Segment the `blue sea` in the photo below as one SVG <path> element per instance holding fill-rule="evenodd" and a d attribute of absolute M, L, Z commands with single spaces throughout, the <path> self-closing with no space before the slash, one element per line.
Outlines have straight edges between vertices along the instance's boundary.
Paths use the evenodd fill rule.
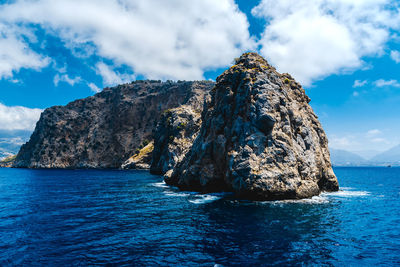
<path fill-rule="evenodd" d="M 320 196 L 300 201 L 255 202 L 238 200 L 228 194 L 211 194 L 205 195 L 189 192 L 181 192 L 164 184 L 160 176 L 154 176 L 144 171 L 46 170 L 0 169 L 0 266 L 62 266 L 81 265 L 172 266 L 280 266 L 284 265 L 299 266 L 374 266 L 400 266 L 400 168 L 334 168 L 342 189 L 335 193 L 324 193 Z"/>

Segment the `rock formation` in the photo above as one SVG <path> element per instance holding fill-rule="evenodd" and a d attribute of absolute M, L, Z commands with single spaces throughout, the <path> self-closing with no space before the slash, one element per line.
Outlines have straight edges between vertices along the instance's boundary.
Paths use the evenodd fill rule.
<path fill-rule="evenodd" d="M 288 74 L 280 74 L 261 57 L 254 53 L 247 53 L 240 57 L 234 65 L 217 78 L 217 83 L 211 92 L 211 101 L 206 103 L 202 116 L 202 122 L 200 131 L 192 146 L 181 161 L 164 177 L 167 184 L 177 186 L 183 190 L 193 190 L 202 192 L 233 191 L 240 197 L 260 200 L 293 199 L 307 198 L 318 194 L 322 191 L 338 191 L 338 183 L 331 166 L 327 138 L 317 117 L 309 105 L 310 100 L 301 86 Z M 160 162 L 156 170 L 168 170 Z M 172 135 L 173 140 L 181 134 Z M 155 150 L 159 149 L 156 141 Z"/>
<path fill-rule="evenodd" d="M 152 156 L 152 162 L 150 170 L 152 174 L 164 174 L 173 169 L 184 157 L 192 145 L 199 131 L 201 123 L 201 113 L 203 109 L 204 102 L 209 96 L 208 92 L 199 90 L 188 102 L 188 103 L 177 108 L 171 109 L 164 111 L 154 134 L 154 148 Z"/>
<path fill-rule="evenodd" d="M 152 173 L 165 175 L 165 181 L 184 190 L 205 192 L 232 191 L 242 198 L 263 200 L 307 198 L 318 194 L 322 191 L 338 191 L 338 182 L 332 170 L 326 136 L 316 116 L 308 104 L 310 100 L 301 86 L 288 74 L 280 74 L 261 57 L 254 53 L 246 53 L 236 60 L 236 64 L 219 76 L 216 85 L 212 82 L 181 82 L 139 81 L 106 89 L 91 97 L 72 102 L 66 106 L 51 107 L 43 112 L 28 143 L 22 146 L 13 163 L 13 167 L 46 168 L 150 168 Z"/>
<path fill-rule="evenodd" d="M 119 168 L 127 160 L 133 156 L 134 164 L 126 164 L 126 167 L 149 167 L 151 157 L 145 157 L 139 153 L 152 139 L 153 132 L 161 115 L 164 110 L 178 107 L 188 102 L 192 97 L 200 92 L 207 92 L 213 87 L 214 83 L 205 81 L 197 82 L 185 82 L 137 81 L 130 84 L 121 85 L 113 88 L 107 88 L 94 96 L 72 102 L 65 106 L 57 106 L 46 109 L 42 114 L 28 143 L 22 146 L 13 165 L 15 167 L 44 168 Z M 134 157 L 140 155 L 139 159 Z"/>
<path fill-rule="evenodd" d="M 150 169 L 150 165 L 152 160 L 152 154 L 154 147 L 154 141 L 147 143 L 149 141 L 145 141 L 142 148 L 137 150 L 134 155 L 127 160 L 121 165 L 121 169 L 141 169 L 146 170 Z"/>

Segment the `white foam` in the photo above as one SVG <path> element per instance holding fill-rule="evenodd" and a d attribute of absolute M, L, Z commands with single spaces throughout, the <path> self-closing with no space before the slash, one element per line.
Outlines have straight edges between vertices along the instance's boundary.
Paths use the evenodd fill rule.
<path fill-rule="evenodd" d="M 218 200 L 222 198 L 222 196 L 212 195 L 204 194 L 206 195 L 196 195 L 195 194 L 194 199 L 189 199 L 189 203 L 190 202 L 194 204 L 204 204 L 212 202 Z"/>
<path fill-rule="evenodd" d="M 325 192 L 320 195 L 326 196 L 341 197 L 357 197 L 366 196 L 370 195 L 370 192 L 364 191 L 355 191 L 343 190 L 344 188 L 343 189 L 336 192 Z"/>
<path fill-rule="evenodd" d="M 357 197 L 369 196 L 371 192 L 363 191 L 350 191 L 354 188 L 346 187 L 342 187 L 340 191 L 334 192 L 324 192 L 317 196 L 313 196 L 312 198 L 295 200 L 289 200 L 267 201 L 260 202 L 263 204 L 268 204 L 279 205 L 289 203 L 311 204 L 324 204 L 329 203 L 332 198 L 338 197 L 342 198 Z"/>
<path fill-rule="evenodd" d="M 166 188 L 170 187 L 164 182 L 166 181 L 162 181 L 162 182 L 155 183 L 151 183 L 150 185 L 161 188 Z"/>
<path fill-rule="evenodd" d="M 191 191 L 181 191 L 184 193 L 190 195 L 196 195 L 201 194 L 199 192 Z"/>
<path fill-rule="evenodd" d="M 271 201 L 267 201 L 261 203 L 272 204 L 280 204 L 291 203 L 310 204 L 322 204 L 329 203 L 329 199 L 326 197 L 322 195 L 318 195 L 320 196 L 313 196 L 312 198 L 295 200 L 285 200 Z"/>
<path fill-rule="evenodd" d="M 355 189 L 351 187 L 340 187 L 341 190 L 346 190 L 344 191 L 353 190 Z"/>
<path fill-rule="evenodd" d="M 277 205 L 288 203 L 311 204 L 325 204 L 330 202 L 333 198 L 337 197 L 341 198 L 360 197 L 369 196 L 371 192 L 365 191 L 357 191 L 350 187 L 341 187 L 340 191 L 334 192 L 324 192 L 317 196 L 313 196 L 312 198 L 296 200 L 289 200 L 267 201 L 259 202 L 257 203 Z M 177 197 L 188 197 L 188 201 L 194 204 L 204 204 L 212 202 L 220 199 L 228 195 L 230 195 L 233 193 L 225 193 L 227 192 L 205 194 L 201 194 L 197 192 L 185 191 L 178 191 L 164 190 L 164 194 L 168 196 Z M 151 184 L 151 185 L 162 188 L 169 188 L 173 189 L 173 187 L 168 186 L 163 180 L 162 182 L 156 183 Z"/>
<path fill-rule="evenodd" d="M 189 194 L 186 192 L 178 192 L 168 191 L 164 191 L 164 194 L 168 196 L 179 197 L 186 197 L 190 195 L 191 194 Z"/>

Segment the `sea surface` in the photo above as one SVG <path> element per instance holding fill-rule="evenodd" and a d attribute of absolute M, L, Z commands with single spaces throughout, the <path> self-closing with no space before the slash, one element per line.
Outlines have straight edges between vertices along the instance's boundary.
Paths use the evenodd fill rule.
<path fill-rule="evenodd" d="M 189 192 L 181 192 L 164 184 L 160 176 L 154 176 L 144 171 L 42 170 L 12 169 L 0 169 L 0 266 L 57 266 L 86 265 L 169 266 L 173 265 L 188 266 L 261 266 L 265 265 L 320 266 L 400 266 L 400 168 L 334 168 L 342 189 L 336 193 L 326 193 L 308 200 L 297 201 L 256 202 L 238 200 L 228 194 L 211 194 L 205 195 Z"/>

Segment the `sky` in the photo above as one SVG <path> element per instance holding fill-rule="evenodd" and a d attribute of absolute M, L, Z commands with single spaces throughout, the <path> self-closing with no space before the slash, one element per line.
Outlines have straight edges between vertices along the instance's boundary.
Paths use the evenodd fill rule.
<path fill-rule="evenodd" d="M 234 58 L 249 50 L 258 52 L 280 71 L 289 73 L 302 84 L 311 99 L 311 106 L 319 117 L 328 136 L 330 147 L 363 153 L 367 151 L 383 151 L 400 143 L 400 26 L 399 5 L 396 1 L 382 0 L 214 0 L 22 0 L 0 0 L 0 134 L 3 141 L 9 138 L 10 142 L 21 142 L 17 135 L 25 132 L 24 136 L 33 130 L 42 110 L 53 105 L 64 105 L 73 100 L 90 96 L 107 87 L 139 79 L 184 80 L 214 79 L 232 64 Z"/>

